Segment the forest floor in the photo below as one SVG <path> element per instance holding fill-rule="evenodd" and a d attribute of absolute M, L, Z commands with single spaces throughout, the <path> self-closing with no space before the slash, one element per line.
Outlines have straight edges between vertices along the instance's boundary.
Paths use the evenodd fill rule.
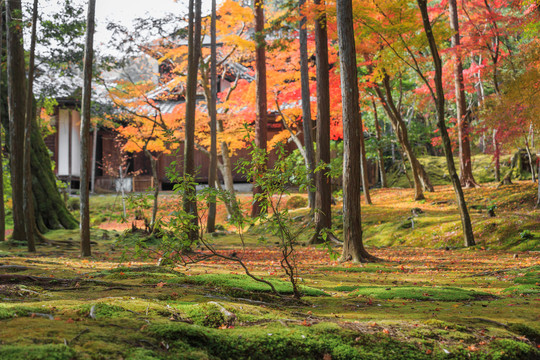
<path fill-rule="evenodd" d="M 462 249 L 459 222 L 451 187 L 439 186 L 421 202 L 413 202 L 410 189 L 386 189 L 372 191 L 374 205 L 362 207 L 367 250 L 383 261 L 362 264 L 340 263 L 333 259 L 326 248 L 305 245 L 311 234 L 305 208 L 291 209 L 291 216 L 299 226 L 307 226 L 297 240 L 295 258 L 303 298 L 292 299 L 292 289 L 279 263 L 280 255 L 275 239 L 263 224 L 246 230 L 243 247 L 234 232 L 226 227 L 209 240 L 221 254 L 241 258 L 253 274 L 272 281 L 280 295 L 271 294 L 269 287 L 247 277 L 239 263 L 213 258 L 187 266 L 157 266 L 159 254 L 137 259 L 134 249 L 140 245 L 140 234 L 129 232 L 133 220 L 121 222 L 119 200 L 113 196 L 93 197 L 93 257 L 85 259 L 79 256 L 77 231 L 55 231 L 46 235 L 55 243 L 40 246 L 37 254 L 28 254 L 23 246 L 9 242 L 0 245 L 0 359 L 402 359 L 536 359 L 540 357 L 540 210 L 533 210 L 536 187 L 527 181 L 497 189 L 493 183 L 466 192 L 478 246 Z M 178 201 L 171 193 L 162 198 L 162 215 L 167 218 Z M 340 199 L 334 207 L 336 234 L 340 236 Z M 306 195 L 293 194 L 290 208 Z M 220 207 L 218 222 L 225 224 L 224 211 Z M 249 206 L 250 196 L 240 195 L 244 206 Z M 495 209 L 495 217 L 488 217 L 487 208 Z M 341 247 L 333 245 L 332 250 L 338 254 Z"/>

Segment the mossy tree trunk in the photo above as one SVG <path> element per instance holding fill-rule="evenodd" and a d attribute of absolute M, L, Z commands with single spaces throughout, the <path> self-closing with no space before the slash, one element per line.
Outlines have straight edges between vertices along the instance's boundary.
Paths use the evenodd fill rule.
<path fill-rule="evenodd" d="M 23 30 L 22 20 L 20 15 L 22 12 L 20 0 L 6 1 L 6 22 L 8 26 L 7 37 L 7 62 L 9 125 L 10 165 L 12 188 L 12 202 L 13 206 L 12 210 L 14 227 L 12 235 L 13 239 L 22 241 L 26 240 L 25 221 L 23 208 L 24 200 L 24 189 L 23 185 L 24 179 L 24 137 L 26 84 L 24 52 L 22 40 L 23 39 L 22 28 Z"/>
<path fill-rule="evenodd" d="M 28 69 L 28 77 L 26 95 L 26 106 L 24 132 L 24 172 L 23 176 L 24 196 L 24 201 L 23 205 L 25 221 L 25 229 L 28 247 L 28 251 L 32 252 L 36 252 L 35 241 L 35 222 L 34 201 L 32 191 L 31 154 L 31 137 L 32 119 L 35 115 L 33 103 L 33 90 L 35 55 L 36 37 L 38 14 L 38 0 L 34 0 L 33 7 L 32 21 L 31 40 Z"/>

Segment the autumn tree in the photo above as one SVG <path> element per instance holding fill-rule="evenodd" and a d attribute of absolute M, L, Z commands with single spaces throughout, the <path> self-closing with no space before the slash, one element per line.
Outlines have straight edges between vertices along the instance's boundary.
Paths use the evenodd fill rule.
<path fill-rule="evenodd" d="M 437 114 L 437 123 L 442 139 L 448 170 L 455 192 L 461 219 L 465 246 L 471 246 L 475 245 L 474 236 L 470 218 L 460 181 L 455 168 L 450 139 L 446 128 L 445 117 L 445 105 L 444 92 L 442 78 L 442 64 L 429 16 L 427 5 L 427 0 L 416 0 L 421 13 L 423 26 L 435 69 L 434 81 L 435 85 L 435 93 L 428 82 L 425 83 L 429 88 L 436 106 Z"/>
<path fill-rule="evenodd" d="M 469 129 L 470 121 L 470 112 L 467 111 L 464 86 L 463 67 L 461 56 L 461 46 L 457 2 L 456 0 L 448 0 L 449 9 L 450 25 L 454 32 L 451 38 L 451 43 L 454 50 L 454 81 L 456 102 L 459 152 L 460 178 L 462 186 L 466 188 L 474 187 L 477 185 L 472 172 L 472 166 Z"/>

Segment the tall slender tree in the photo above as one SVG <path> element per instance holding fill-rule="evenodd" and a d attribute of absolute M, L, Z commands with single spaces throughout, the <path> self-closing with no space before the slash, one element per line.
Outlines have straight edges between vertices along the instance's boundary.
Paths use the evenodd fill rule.
<path fill-rule="evenodd" d="M 188 32 L 188 66 L 186 90 L 185 142 L 184 143 L 184 163 L 183 174 L 185 179 L 195 179 L 195 174 L 194 154 L 195 146 L 195 118 L 196 102 L 197 80 L 199 61 L 201 54 L 201 0 L 189 0 L 189 7 Z M 196 242 L 198 235 L 198 221 L 197 210 L 196 189 L 192 186 L 187 186 L 183 201 L 183 208 L 186 213 L 190 214 L 191 218 L 191 225 L 188 235 L 189 242 Z"/>
<path fill-rule="evenodd" d="M 32 19 L 31 41 L 28 68 L 28 82 L 26 98 L 26 114 L 24 130 L 24 172 L 23 176 L 24 198 L 24 202 L 23 206 L 25 219 L 25 229 L 28 246 L 28 250 L 32 252 L 36 250 L 35 245 L 36 241 L 35 232 L 35 220 L 32 185 L 31 156 L 31 142 L 32 120 L 34 113 L 33 91 L 34 73 L 36 34 L 38 15 L 38 0 L 34 0 L 33 6 Z"/>
<path fill-rule="evenodd" d="M 255 28 L 256 62 L 256 101 L 257 105 L 255 131 L 255 144 L 258 148 L 266 151 L 267 147 L 267 101 L 266 62 L 266 43 L 264 31 L 264 0 L 255 0 Z M 262 200 L 255 199 L 252 205 L 251 216 L 256 217 L 261 213 L 262 207 Z M 260 187 L 254 185 L 253 192 L 254 198 L 263 191 Z M 264 173 L 265 168 L 257 170 Z M 267 166 L 263 163 L 263 167 Z"/>
<path fill-rule="evenodd" d="M 217 98 L 217 76 L 216 63 L 217 59 L 216 36 L 216 0 L 212 0 L 211 5 L 211 27 L 210 31 L 211 41 L 211 54 L 210 59 L 211 95 L 208 104 L 210 119 L 211 142 L 210 147 L 210 166 L 209 171 L 208 186 L 212 188 L 216 188 L 217 172 L 217 114 L 216 110 Z M 211 196 L 208 206 L 207 231 L 209 233 L 215 232 L 216 210 L 216 196 Z"/>
<path fill-rule="evenodd" d="M 316 152 L 316 165 L 321 168 L 316 174 L 316 188 L 315 233 L 310 243 L 319 243 L 323 241 L 321 234 L 331 228 L 331 177 L 329 173 L 330 155 L 330 110 L 329 77 L 328 48 L 326 12 L 321 10 L 315 20 L 316 63 L 317 93 L 317 99 Z M 324 0 L 314 0 L 315 5 L 324 5 Z"/>
<path fill-rule="evenodd" d="M 89 0 L 88 5 L 87 19 L 86 38 L 83 73 L 84 82 L 82 96 L 82 107 L 81 132 L 80 136 L 81 140 L 81 150 L 80 187 L 80 220 L 81 252 L 81 256 L 91 256 L 90 233 L 89 196 L 90 165 L 91 163 L 89 153 L 90 135 L 92 77 L 93 51 L 93 43 L 95 24 L 95 0 Z"/>
<path fill-rule="evenodd" d="M 337 24 L 339 43 L 343 130 L 344 149 L 343 154 L 343 225 L 344 243 L 341 261 L 365 262 L 374 258 L 363 247 L 361 215 L 360 192 L 362 183 L 361 174 L 361 139 L 363 132 L 358 101 L 358 83 L 354 32 L 352 14 L 352 0 L 337 0 Z"/>
<path fill-rule="evenodd" d="M 5 213 L 4 190 L 4 186 L 3 155 L 3 146 L 2 137 L 3 129 L 0 129 L 0 241 L 5 241 Z M 0 64 L 3 58 L 3 42 L 4 34 L 3 30 L 4 24 L 3 25 L 4 14 L 3 16 L 4 8 L 4 0 L 0 1 Z M 3 112 L 2 114 L 2 107 L 0 104 L 0 127 L 2 123 Z M 0 71 L 0 90 L 3 86 L 3 77 Z M 3 67 L 1 65 L 0 69 Z"/>
<path fill-rule="evenodd" d="M 8 100 L 9 108 L 9 138 L 10 164 L 12 188 L 13 219 L 14 227 L 12 235 L 13 239 L 24 241 L 26 238 L 23 206 L 24 200 L 23 174 L 24 172 L 24 138 L 26 83 L 26 78 L 22 31 L 24 27 L 22 23 L 22 9 L 20 0 L 6 1 L 7 47 Z M 29 250 L 34 251 L 30 247 L 29 243 Z"/>
<path fill-rule="evenodd" d="M 460 52 L 460 34 L 459 25 L 457 4 L 456 0 L 448 0 L 449 7 L 450 23 L 451 28 L 454 32 L 451 38 L 451 44 L 454 49 L 454 78 L 456 101 L 459 152 L 460 174 L 461 185 L 466 188 L 476 187 L 477 185 L 472 172 L 472 167 L 470 143 L 469 128 L 470 119 L 467 112 L 464 86 L 463 67 Z"/>
<path fill-rule="evenodd" d="M 307 20 L 306 16 L 302 16 L 303 7 L 305 3 L 305 0 L 300 0 L 298 5 L 301 16 L 299 27 L 300 59 L 301 85 L 302 109 L 302 117 L 304 137 L 304 145 L 306 156 L 305 160 L 308 179 L 310 188 L 308 190 L 308 198 L 309 206 L 313 212 L 315 209 L 315 197 L 316 193 L 314 188 L 315 184 L 314 174 L 315 168 L 315 157 L 312 134 L 313 135 L 311 111 L 309 80 L 308 55 L 307 42 Z"/>
<path fill-rule="evenodd" d="M 423 25 L 428 42 L 429 47 L 435 69 L 434 84 L 435 82 L 435 94 L 431 91 L 433 99 L 435 103 L 437 115 L 437 125 L 439 129 L 442 140 L 448 170 L 455 192 L 461 219 L 465 246 L 471 246 L 475 245 L 475 241 L 470 218 L 460 181 L 455 168 L 450 139 L 448 133 L 445 122 L 445 115 L 444 111 L 445 105 L 444 92 L 442 78 L 442 64 L 429 17 L 427 6 L 427 0 L 417 0 L 418 5 L 421 13 Z"/>

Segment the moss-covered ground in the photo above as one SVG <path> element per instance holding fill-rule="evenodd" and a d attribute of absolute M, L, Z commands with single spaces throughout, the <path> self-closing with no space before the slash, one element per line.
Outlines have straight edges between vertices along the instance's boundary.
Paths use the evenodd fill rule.
<path fill-rule="evenodd" d="M 48 239 L 73 241 L 73 247 L 61 242 L 40 246 L 37 254 L 28 254 L 20 244 L 0 243 L 0 359 L 386 359 L 538 359 L 540 339 L 540 213 L 533 209 L 536 187 L 528 181 L 496 189 L 493 183 L 466 192 L 478 245 L 469 249 L 461 246 L 461 233 L 452 190 L 449 186 L 438 186 L 435 193 L 427 193 L 424 202 L 413 202 L 410 189 L 372 190 L 374 205 L 362 207 L 366 248 L 383 261 L 369 264 L 340 263 L 332 259 L 325 249 L 305 245 L 309 231 L 300 237 L 296 255 L 299 282 L 304 295 L 301 301 L 291 299 L 292 290 L 279 264 L 279 251 L 263 227 L 254 227 L 245 235 L 246 247 L 241 249 L 237 236 L 230 232 L 209 239 L 221 253 L 241 258 L 255 275 L 270 280 L 282 296 L 274 296 L 265 285 L 247 278 L 239 264 L 214 258 L 188 266 L 157 266 L 158 256 L 143 260 L 135 259 L 120 232 L 119 201 L 111 196 L 93 197 L 93 258 L 79 258 L 77 232 L 58 231 L 47 234 Z M 336 232 L 339 237 L 340 202 L 334 208 Z M 296 209 L 293 215 L 301 222 L 306 209 Z M 168 193 L 164 209 L 169 210 L 175 199 Z M 487 208 L 495 205 L 495 217 L 487 216 Z M 267 241 L 258 241 L 262 234 Z M 247 203 L 248 195 L 240 198 Z"/>

